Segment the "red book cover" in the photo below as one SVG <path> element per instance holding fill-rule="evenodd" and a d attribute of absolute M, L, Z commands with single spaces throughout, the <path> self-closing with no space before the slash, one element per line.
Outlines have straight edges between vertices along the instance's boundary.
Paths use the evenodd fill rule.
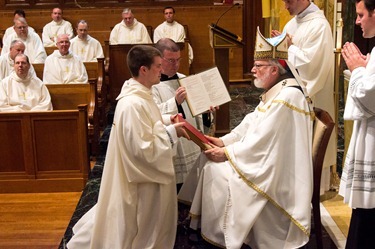
<path fill-rule="evenodd" d="M 189 136 L 191 140 L 197 144 L 202 150 L 206 150 L 212 148 L 210 144 L 209 146 L 209 140 L 198 130 L 184 119 L 181 114 L 178 114 L 176 117 L 178 121 L 178 122 L 182 122 L 184 123 L 184 127 Z"/>

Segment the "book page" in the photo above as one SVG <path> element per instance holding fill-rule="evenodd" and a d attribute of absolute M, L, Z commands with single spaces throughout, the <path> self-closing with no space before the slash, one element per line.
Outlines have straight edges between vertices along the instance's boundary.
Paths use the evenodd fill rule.
<path fill-rule="evenodd" d="M 203 113 L 209 110 L 211 106 L 219 106 L 230 101 L 231 99 L 227 89 L 218 69 L 215 67 L 200 73 L 183 78 L 178 80 L 180 85 L 185 87 L 187 94 L 186 100 L 193 116 Z"/>

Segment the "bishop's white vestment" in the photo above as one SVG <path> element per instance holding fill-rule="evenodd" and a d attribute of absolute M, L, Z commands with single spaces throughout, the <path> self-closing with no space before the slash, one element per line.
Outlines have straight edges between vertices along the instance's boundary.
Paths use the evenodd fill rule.
<path fill-rule="evenodd" d="M 311 200 L 313 188 L 312 149 L 312 110 L 300 89 L 287 85 L 296 85 L 295 79 L 288 79 L 278 83 L 262 96 L 262 100 L 255 111 L 245 116 L 242 122 L 228 134 L 221 138 L 225 146 L 225 150 L 228 160 L 220 163 L 209 161 L 203 153 L 197 161 L 196 166 L 200 173 L 197 177 L 197 170 L 193 168 L 179 193 L 179 200 L 186 202 L 192 202 L 191 211 L 191 226 L 194 230 L 201 226 L 202 237 L 207 241 L 220 247 L 240 249 L 244 242 L 253 248 L 264 249 L 298 248 L 307 243 L 309 239 L 311 218 Z M 195 194 L 190 192 L 191 186 L 197 184 Z"/>
<path fill-rule="evenodd" d="M 196 145 L 193 141 L 188 140 L 184 138 L 179 138 L 176 148 L 177 152 L 173 159 L 176 177 L 176 183 L 183 183 L 194 163 L 198 157 L 201 151 L 200 147 Z M 153 96 L 154 100 L 158 106 L 162 114 L 166 114 L 173 115 L 178 113 L 178 108 L 176 103 L 175 98 L 176 91 L 179 86 L 177 79 L 172 79 L 174 80 L 163 81 L 156 85 L 152 87 Z M 193 117 L 187 104 L 185 100 L 181 105 L 181 106 L 185 115 L 185 119 L 192 125 L 199 130 L 203 131 L 203 126 L 202 115 L 198 115 L 197 117 Z M 178 73 L 178 78 L 184 77 L 184 75 Z"/>
<path fill-rule="evenodd" d="M 16 33 L 9 35 L 6 41 L 3 45 L 3 47 L 1 51 L 1 55 L 5 55 L 3 54 L 10 52 L 10 46 L 12 41 L 15 40 L 19 40 L 23 42 L 25 46 L 25 49 L 24 54 L 28 56 L 30 64 L 31 63 L 44 63 L 47 56 L 46 52 L 44 48 L 41 40 L 38 34 L 34 32 L 29 32 L 25 40 L 18 37 Z"/>
<path fill-rule="evenodd" d="M 6 112 L 39 111 L 43 111 L 52 110 L 51 98 L 47 88 L 40 79 L 33 75 L 29 72 L 26 78 L 22 79 L 13 71 L 9 76 L 0 81 L 0 112 Z"/>
<path fill-rule="evenodd" d="M 292 44 L 288 50 L 288 60 L 297 70 L 300 76 L 306 85 L 307 91 L 313 102 L 313 105 L 328 112 L 334 121 L 335 119 L 334 88 L 334 45 L 330 25 L 322 12 L 315 4 L 311 3 L 308 8 L 288 22 L 283 30 L 292 36 Z M 329 166 L 336 165 L 337 153 L 336 131 L 334 128 L 327 149 L 324 161 L 321 183 L 321 194 L 330 189 L 330 170 Z"/>
<path fill-rule="evenodd" d="M 44 47 L 52 47 L 56 46 L 57 38 L 58 35 L 63 34 L 68 34 L 70 40 L 71 39 L 72 39 L 74 35 L 73 30 L 71 23 L 65 20 L 63 20 L 58 23 L 53 20 L 51 22 L 46 24 L 43 28 L 42 34 L 42 38 Z"/>
<path fill-rule="evenodd" d="M 354 120 L 353 130 L 348 150 L 346 154 L 345 163 L 342 174 L 339 192 L 344 198 L 344 202 L 349 204 L 351 208 L 375 209 L 375 48 L 371 53 L 370 60 L 366 67 L 359 67 L 353 70 L 351 76 L 348 88 L 347 99 L 345 107 L 344 116 L 344 120 Z"/>
<path fill-rule="evenodd" d="M 164 21 L 164 22 L 157 27 L 156 27 L 154 31 L 153 38 L 154 44 L 162 38 L 169 38 L 176 42 L 185 42 L 186 35 L 184 26 L 177 22 L 178 21 L 174 21 L 171 23 L 166 22 L 168 21 Z M 194 56 L 193 54 L 193 50 L 190 44 L 188 44 L 189 65 L 190 64 L 191 64 L 193 60 Z"/>
<path fill-rule="evenodd" d="M 47 57 L 44 68 L 43 77 L 43 82 L 46 84 L 59 84 L 82 83 L 88 83 L 88 77 L 85 66 L 78 56 L 70 52 L 66 55 L 61 55 L 59 50 L 55 50 L 52 54 Z"/>
<path fill-rule="evenodd" d="M 70 42 L 71 42 L 70 46 L 70 50 L 76 55 L 84 62 L 96 62 L 98 57 L 99 58 L 104 58 L 104 54 L 103 51 L 102 46 L 99 41 L 89 35 L 88 35 L 86 40 L 82 40 L 77 36 L 73 38 Z"/>
<path fill-rule="evenodd" d="M 125 26 L 127 25 L 123 21 L 115 25 L 110 34 L 110 36 L 109 41 L 111 45 L 122 44 L 147 44 L 152 43 L 152 41 L 146 28 L 144 24 L 140 22 L 138 22 L 134 17 L 134 22 L 132 26 L 131 27 Z"/>
<path fill-rule="evenodd" d="M 173 151 L 170 139 L 177 140 L 173 125 L 165 126 L 158 108 L 153 100 L 151 90 L 132 79 L 125 82 L 119 95 L 110 136 L 100 189 L 98 203 L 76 223 L 73 229 L 74 235 L 68 244 L 68 249 L 116 249 L 173 248 L 176 234 L 177 222 L 177 203 L 176 186 L 172 159 Z"/>
<path fill-rule="evenodd" d="M 14 60 L 10 59 L 9 52 L 1 56 L 0 57 L 0 80 L 10 75 L 10 73 L 14 71 Z M 29 71 L 31 74 L 36 76 L 36 73 L 32 64 L 30 64 L 30 68 Z"/>

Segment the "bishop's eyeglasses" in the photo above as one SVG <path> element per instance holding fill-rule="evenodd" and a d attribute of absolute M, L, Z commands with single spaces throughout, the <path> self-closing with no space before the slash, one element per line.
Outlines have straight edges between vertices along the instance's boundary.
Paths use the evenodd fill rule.
<path fill-rule="evenodd" d="M 254 64 L 253 67 L 254 68 L 258 70 L 262 67 L 271 66 L 273 65 L 269 64 Z"/>

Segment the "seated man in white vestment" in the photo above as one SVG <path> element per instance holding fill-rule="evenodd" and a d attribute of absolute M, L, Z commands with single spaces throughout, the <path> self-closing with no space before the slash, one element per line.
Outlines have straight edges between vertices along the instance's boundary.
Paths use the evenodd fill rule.
<path fill-rule="evenodd" d="M 10 51 L 10 45 L 13 40 L 20 40 L 24 43 L 25 47 L 24 53 L 28 56 L 30 63 L 44 63 L 47 56 L 45 50 L 43 46 L 40 38 L 38 34 L 34 32 L 28 32 L 28 25 L 25 18 L 21 17 L 15 21 L 14 27 L 15 33 L 9 35 L 7 39 L 4 43 L 1 52 L 1 56 Z"/>
<path fill-rule="evenodd" d="M 24 43 L 20 40 L 13 40 L 11 43 L 10 47 L 10 51 L 1 56 L 0 57 L 0 80 L 6 77 L 12 72 L 14 71 L 14 60 L 16 55 L 20 54 L 24 54 L 25 48 L 25 47 Z M 32 65 L 33 64 L 30 64 L 30 68 L 29 70 L 31 74 L 36 75 L 35 71 Z"/>
<path fill-rule="evenodd" d="M 0 112 L 12 112 L 35 111 L 43 111 L 52 110 L 51 98 L 47 88 L 39 78 L 38 78 L 29 71 L 30 63 L 27 56 L 23 54 L 19 54 L 15 56 L 14 71 L 7 77 L 0 81 Z"/>
<path fill-rule="evenodd" d="M 165 21 L 163 23 L 156 27 L 153 33 L 153 39 L 154 43 L 156 43 L 162 38 L 169 38 L 175 41 L 176 42 L 184 42 L 186 37 L 185 30 L 185 28 L 181 24 L 174 20 L 175 9 L 172 7 L 165 7 L 163 12 L 164 14 Z M 189 52 L 188 50 L 189 58 L 189 64 L 191 64 L 193 60 L 193 50 L 190 44 L 188 46 Z"/>
<path fill-rule="evenodd" d="M 26 19 L 26 14 L 23 10 L 19 9 L 18 9 L 14 11 L 13 26 L 7 28 L 5 31 L 2 39 L 3 43 L 5 42 L 9 35 L 15 33 L 14 27 L 14 23 L 18 18 L 22 17 Z M 28 26 L 28 32 L 35 32 L 35 31 L 32 27 Z"/>
<path fill-rule="evenodd" d="M 66 34 L 62 34 L 57 36 L 57 43 L 56 43 L 58 50 L 55 50 L 52 54 L 47 57 L 44 68 L 43 77 L 43 82 L 46 84 L 59 84 L 82 83 L 88 83 L 88 77 L 86 69 L 84 64 L 78 56 L 74 54 L 69 50 L 70 44 L 69 36 Z"/>
<path fill-rule="evenodd" d="M 51 16 L 52 20 L 51 22 L 46 24 L 43 28 L 42 34 L 42 38 L 44 47 L 52 47 L 56 46 L 57 38 L 58 35 L 63 34 L 67 34 L 69 37 L 69 39 L 72 39 L 74 35 L 72 26 L 70 22 L 63 19 L 63 13 L 62 9 L 58 8 L 54 8 L 52 11 Z"/>
<path fill-rule="evenodd" d="M 240 248 L 244 244 L 260 249 L 299 248 L 309 241 L 311 217 L 311 200 L 313 188 L 312 147 L 312 123 L 314 114 L 303 89 L 293 75 L 282 66 L 278 60 L 287 58 L 285 33 L 281 42 L 269 39 L 269 44 L 259 32 L 256 42 L 255 62 L 252 70 L 255 86 L 265 90 L 255 111 L 246 115 L 242 122 L 228 134 L 220 138 L 208 137 L 214 147 L 203 152 L 184 184 L 179 194 L 179 200 L 191 203 L 191 228 L 196 229 L 201 228 L 202 237 L 209 243 L 226 248 Z M 195 193 L 191 190 L 193 185 L 197 185 Z"/>
<path fill-rule="evenodd" d="M 144 24 L 138 21 L 134 16 L 131 9 L 127 8 L 122 11 L 122 21 L 114 26 L 114 27 L 111 31 L 109 41 L 110 45 L 123 44 L 146 44 L 153 43 L 146 28 Z"/>
<path fill-rule="evenodd" d="M 177 80 L 179 78 L 185 77 L 185 75 L 178 73 L 179 65 L 181 58 L 180 48 L 172 39 L 166 38 L 162 38 L 157 42 L 155 46 L 163 55 L 161 81 L 160 83 L 152 87 L 152 91 L 154 100 L 158 106 L 162 114 L 167 114 L 171 115 L 180 113 L 184 116 L 182 117 L 199 130 L 204 131 L 202 115 L 200 115 L 193 117 L 185 100 L 186 98 L 186 91 L 184 87 L 180 87 Z M 180 137 L 176 147 L 177 153 L 173 160 L 175 171 L 177 187 L 178 191 L 201 151 L 200 147 L 193 142 Z"/>
<path fill-rule="evenodd" d="M 77 31 L 77 36 L 72 39 L 71 40 L 70 50 L 76 55 L 84 62 L 96 62 L 98 58 L 104 58 L 104 54 L 103 51 L 102 46 L 99 41 L 92 37 L 88 33 L 89 27 L 88 23 L 84 20 L 80 20 L 77 24 L 76 33 Z"/>
<path fill-rule="evenodd" d="M 127 61 L 132 77 L 125 82 L 119 95 L 110 136 L 97 204 L 84 215 L 73 228 L 73 236 L 67 245 L 68 249 L 84 249 L 157 248 L 173 248 L 177 229 L 177 199 L 175 177 L 172 158 L 174 153 L 173 149 L 178 137 L 187 136 L 182 123 L 170 124 L 176 115 L 162 117 L 156 104 L 152 98 L 151 87 L 160 82 L 162 54 L 156 48 L 146 45 L 136 45 L 128 52 Z"/>

